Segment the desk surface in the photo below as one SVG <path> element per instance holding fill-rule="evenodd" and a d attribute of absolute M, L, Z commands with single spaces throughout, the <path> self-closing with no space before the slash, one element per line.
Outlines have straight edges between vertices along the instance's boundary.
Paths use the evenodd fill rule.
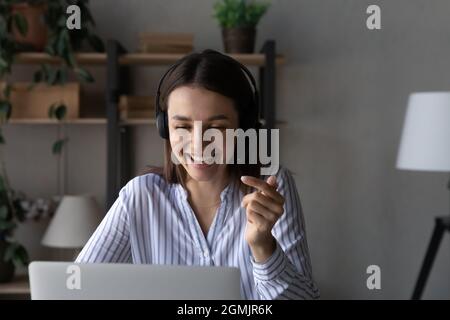
<path fill-rule="evenodd" d="M 28 275 L 27 274 L 23 274 L 21 275 L 16 275 L 12 281 L 7 283 L 0 283 L 0 295 L 5 295 L 26 294 L 30 294 L 30 291 L 28 279 Z"/>

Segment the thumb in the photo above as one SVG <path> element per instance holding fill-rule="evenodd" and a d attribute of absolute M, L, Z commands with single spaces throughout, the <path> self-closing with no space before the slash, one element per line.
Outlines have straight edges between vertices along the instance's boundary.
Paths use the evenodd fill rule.
<path fill-rule="evenodd" d="M 267 183 L 276 189 L 278 186 L 277 181 L 275 176 L 272 175 L 267 179 Z"/>

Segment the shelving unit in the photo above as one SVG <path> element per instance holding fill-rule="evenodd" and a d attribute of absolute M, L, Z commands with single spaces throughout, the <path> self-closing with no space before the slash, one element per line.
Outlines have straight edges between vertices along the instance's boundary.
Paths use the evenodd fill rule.
<path fill-rule="evenodd" d="M 128 53 L 120 56 L 119 61 L 119 65 L 163 65 L 172 64 L 184 56 L 183 54 L 159 53 Z M 60 58 L 53 57 L 45 53 L 21 53 L 16 56 L 16 63 L 21 64 L 39 64 L 43 63 L 48 64 L 57 64 L 62 62 Z M 79 53 L 74 55 L 76 60 L 80 65 L 105 65 L 108 59 L 106 53 Z M 230 54 L 230 56 L 248 66 L 264 66 L 265 62 L 265 54 Z M 276 64 L 280 65 L 285 63 L 285 58 L 279 54 L 276 58 Z"/>
<path fill-rule="evenodd" d="M 120 95 L 129 94 L 131 90 L 127 86 L 131 70 L 129 66 L 158 66 L 171 65 L 184 56 L 183 54 L 129 53 L 115 40 L 109 40 L 106 45 L 106 53 L 79 53 L 74 56 L 79 65 L 92 66 L 106 66 L 107 80 L 105 92 L 106 98 L 106 118 L 83 118 L 64 121 L 68 125 L 107 125 L 107 175 L 106 208 L 109 209 L 117 197 L 120 189 L 131 177 L 131 165 L 132 159 L 129 147 L 132 142 L 130 132 L 134 126 L 155 124 L 155 119 L 131 119 L 124 121 L 119 119 L 118 106 Z M 249 67 L 258 67 L 258 75 L 260 96 L 260 118 L 266 128 L 273 128 L 275 123 L 275 85 L 276 67 L 285 63 L 285 57 L 276 54 L 275 40 L 267 40 L 259 52 L 254 54 L 231 54 L 230 56 Z M 16 56 L 16 63 L 33 65 L 38 64 L 56 64 L 63 63 L 61 59 L 53 57 L 45 53 L 21 53 Z M 9 124 L 14 125 L 51 125 L 58 124 L 57 120 L 45 119 L 10 119 Z"/>

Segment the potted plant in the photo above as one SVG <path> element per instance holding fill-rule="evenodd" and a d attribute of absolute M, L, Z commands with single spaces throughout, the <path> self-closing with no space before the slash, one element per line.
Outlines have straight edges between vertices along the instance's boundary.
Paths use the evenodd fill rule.
<path fill-rule="evenodd" d="M 4 0 L 6 5 L 9 5 L 10 15 L 13 21 L 12 26 L 12 31 L 14 39 L 17 43 L 21 43 L 31 51 L 43 51 L 47 42 L 47 33 L 48 29 L 45 23 L 45 15 L 47 8 L 46 2 L 43 0 Z"/>
<path fill-rule="evenodd" d="M 52 199 L 39 199 L 35 200 L 27 199 L 25 195 L 21 192 L 17 192 L 10 187 L 3 158 L 3 150 L 4 140 L 0 140 L 0 283 L 8 282 L 13 279 L 16 268 L 27 265 L 29 261 L 28 253 L 25 247 L 14 238 L 14 232 L 19 223 L 32 219 L 37 221 L 42 217 L 50 217 L 55 211 L 59 201 L 56 197 Z"/>
<path fill-rule="evenodd" d="M 34 20 L 27 18 L 31 15 L 26 15 L 27 9 L 38 7 L 44 10 L 44 19 L 46 32 L 48 36 L 45 40 L 45 52 L 51 55 L 62 59 L 63 64 L 52 66 L 43 63 L 33 76 L 33 83 L 45 82 L 50 85 L 61 85 L 67 82 L 69 72 L 73 72 L 81 82 L 93 82 L 94 78 L 88 71 L 78 65 L 74 57 L 74 53 L 89 47 L 99 52 L 104 52 L 104 45 L 102 41 L 96 34 L 92 32 L 95 22 L 88 7 L 88 0 L 1 0 L 0 5 L 0 78 L 6 82 L 3 92 L 0 96 L 0 115 L 4 115 L 8 120 L 12 106 L 9 100 L 12 86 L 8 84 L 7 77 L 11 70 L 15 54 L 29 48 L 27 43 L 17 39 L 17 31 L 25 40 L 30 31 Z M 81 30 L 68 30 L 66 26 L 66 7 L 73 4 L 79 6 L 81 13 Z M 49 108 L 49 117 L 63 120 L 66 107 L 56 101 Z M 53 153 L 59 153 L 66 139 L 59 139 L 52 147 Z"/>
<path fill-rule="evenodd" d="M 253 53 L 254 51 L 256 36 L 256 27 L 262 17 L 266 12 L 270 5 L 269 3 L 258 3 L 254 1 L 240 0 L 222 0 L 214 4 L 214 16 L 218 21 L 222 29 L 222 38 L 225 52 L 230 53 Z"/>
<path fill-rule="evenodd" d="M 66 8 L 70 5 L 76 5 L 80 7 L 81 15 L 81 30 L 71 30 L 70 38 L 75 50 L 79 50 L 83 41 L 86 40 L 98 51 L 102 51 L 103 45 L 97 36 L 90 32 L 90 27 L 96 25 L 88 8 L 88 0 L 2 0 L 0 4 L 0 20 L 5 21 L 5 26 L 11 34 L 14 41 L 22 46 L 21 50 L 45 51 L 50 53 L 51 47 L 55 48 L 55 42 L 66 36 L 60 33 L 66 29 Z M 48 45 L 49 40 L 53 42 Z"/>
<path fill-rule="evenodd" d="M 25 212 L 22 207 L 20 199 L 14 191 L 9 186 L 3 161 L 1 161 L 0 184 L 0 283 L 12 280 L 16 268 L 28 264 L 28 255 L 26 249 L 18 242 L 13 237 L 13 231 L 17 228 L 17 223 L 23 221 L 25 218 Z"/>

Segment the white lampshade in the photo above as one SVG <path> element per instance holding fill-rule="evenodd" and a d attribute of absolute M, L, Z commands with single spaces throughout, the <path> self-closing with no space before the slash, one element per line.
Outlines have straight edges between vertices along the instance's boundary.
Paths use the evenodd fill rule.
<path fill-rule="evenodd" d="M 85 195 L 76 196 L 72 195 L 65 195 L 57 209 L 53 218 L 50 223 L 42 240 L 42 244 L 50 247 L 65 248 L 82 248 L 99 224 L 102 218 L 101 212 L 93 196 Z"/>
<path fill-rule="evenodd" d="M 407 170 L 450 172 L 450 92 L 421 92 L 411 94 L 409 100 L 397 161 L 397 168 Z"/>

